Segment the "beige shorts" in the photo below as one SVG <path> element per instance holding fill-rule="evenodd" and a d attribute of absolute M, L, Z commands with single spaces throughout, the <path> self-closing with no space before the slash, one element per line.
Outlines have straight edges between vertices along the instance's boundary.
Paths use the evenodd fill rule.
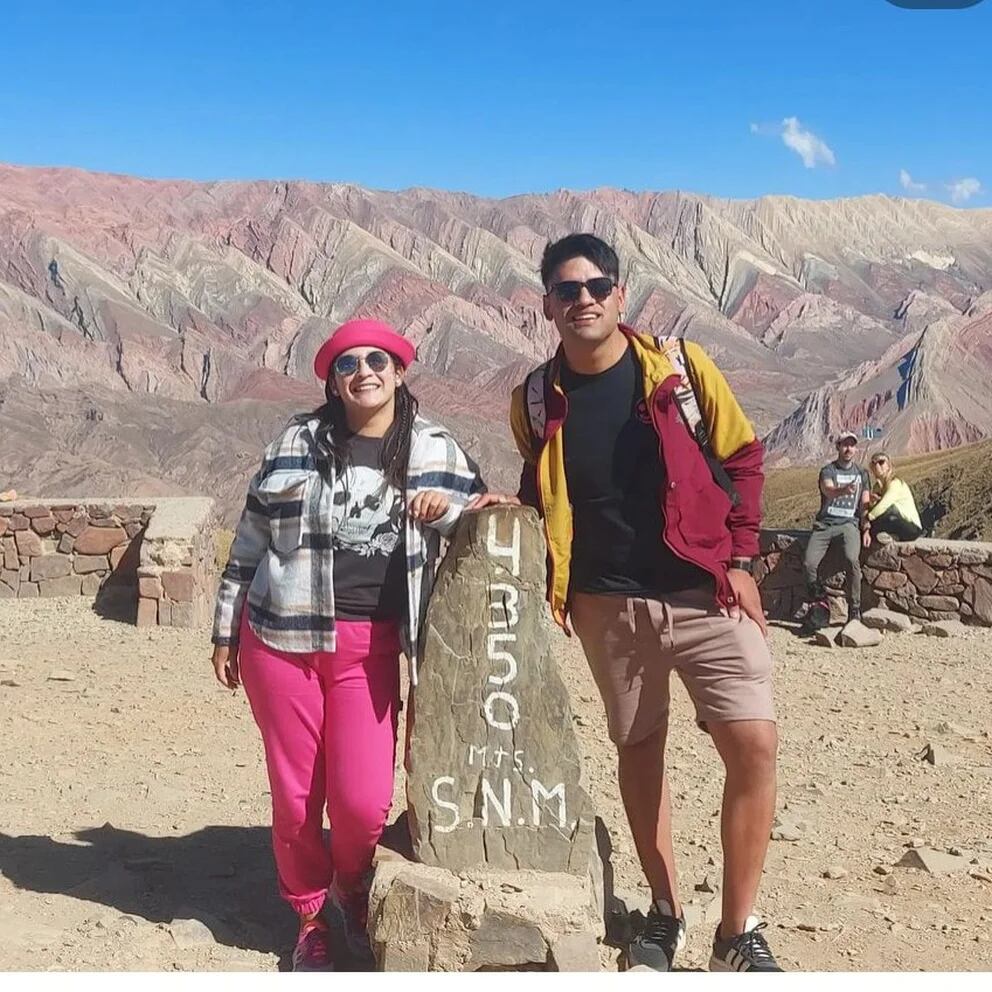
<path fill-rule="evenodd" d="M 707 723 L 746 720 L 775 720 L 769 648 L 757 624 L 749 618 L 731 619 L 720 612 L 711 590 L 701 588 L 650 599 L 602 594 L 575 593 L 571 605 L 571 624 L 581 642 L 605 705 L 611 740 L 620 745 L 636 744 L 652 734 L 666 721 L 670 703 L 669 678 L 673 669 L 680 676 L 695 706 L 697 721 L 704 730 Z"/>

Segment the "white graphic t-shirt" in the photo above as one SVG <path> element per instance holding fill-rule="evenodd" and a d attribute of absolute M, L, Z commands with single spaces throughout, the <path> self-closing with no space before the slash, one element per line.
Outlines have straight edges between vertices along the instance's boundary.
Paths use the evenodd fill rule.
<path fill-rule="evenodd" d="M 351 463 L 336 484 L 334 498 L 332 544 L 334 554 L 334 584 L 336 613 L 339 619 L 366 620 L 395 620 L 401 617 L 405 608 L 405 550 L 403 536 L 403 494 L 386 482 L 380 464 L 383 439 L 354 435 L 350 442 Z"/>

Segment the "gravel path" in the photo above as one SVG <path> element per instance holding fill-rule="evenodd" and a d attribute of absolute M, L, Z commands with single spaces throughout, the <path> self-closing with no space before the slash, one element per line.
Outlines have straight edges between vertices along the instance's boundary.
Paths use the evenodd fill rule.
<path fill-rule="evenodd" d="M 267 786 L 257 734 L 243 695 L 225 693 L 212 681 L 206 630 L 139 629 L 97 617 L 84 600 L 0 601 L 0 933 L 0 969 L 271 970 L 284 965 L 295 922 L 276 897 L 269 847 Z M 988 732 L 992 685 L 992 632 L 954 640 L 888 634 L 881 647 L 859 651 L 810 647 L 783 628 L 773 632 L 781 738 L 779 809 L 786 840 L 772 841 L 758 909 L 769 921 L 768 939 L 785 967 L 821 970 L 954 970 L 992 967 L 992 745 Z M 694 888 L 719 882 L 718 812 L 721 776 L 714 750 L 693 724 L 684 691 L 675 685 L 670 753 L 682 898 L 709 899 Z M 577 646 L 562 640 L 562 670 L 569 685 L 591 793 L 613 837 L 616 887 L 647 904 L 613 779 L 613 761 L 596 692 Z M 941 875 L 894 865 L 912 846 L 962 850 L 961 871 Z M 712 923 L 693 927 L 683 964 L 696 968 L 706 963 Z M 936 766 L 918 757 L 928 742 L 937 746 Z M 603 948 L 604 963 L 615 967 L 616 950 Z M 402 808 L 402 782 L 398 779 L 396 810 Z"/>

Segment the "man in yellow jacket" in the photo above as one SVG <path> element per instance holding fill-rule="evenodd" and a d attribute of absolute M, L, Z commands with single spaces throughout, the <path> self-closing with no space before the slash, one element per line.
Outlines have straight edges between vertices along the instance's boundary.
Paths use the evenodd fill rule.
<path fill-rule="evenodd" d="M 618 749 L 619 785 L 635 843 L 653 897 L 646 927 L 628 949 L 629 962 L 667 972 L 684 941 L 685 925 L 677 890 L 665 758 L 671 670 L 678 672 L 693 699 L 698 723 L 709 732 L 727 769 L 721 832 L 724 848 L 722 920 L 713 939 L 711 970 L 779 971 L 753 910 L 774 814 L 777 739 L 765 623 L 750 563 L 758 550 L 763 449 L 724 378 L 703 350 L 695 344 L 657 340 L 620 323 L 626 299 L 615 251 L 598 237 L 577 233 L 548 246 L 543 256 L 544 312 L 560 333 L 561 345 L 554 357 L 514 391 L 510 423 L 524 463 L 519 496 L 542 513 L 549 550 L 549 598 L 556 621 L 578 634 L 604 701 L 610 734 Z"/>

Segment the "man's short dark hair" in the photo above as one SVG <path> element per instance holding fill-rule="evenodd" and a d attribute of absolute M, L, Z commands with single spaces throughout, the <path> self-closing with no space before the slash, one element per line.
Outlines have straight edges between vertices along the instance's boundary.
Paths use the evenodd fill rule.
<path fill-rule="evenodd" d="M 619 282 L 619 259 L 613 248 L 601 239 L 587 232 L 569 235 L 553 243 L 548 244 L 543 253 L 540 270 L 542 282 L 546 290 L 550 287 L 550 281 L 558 267 L 565 262 L 577 257 L 585 258 L 593 264 L 605 275 Z"/>

